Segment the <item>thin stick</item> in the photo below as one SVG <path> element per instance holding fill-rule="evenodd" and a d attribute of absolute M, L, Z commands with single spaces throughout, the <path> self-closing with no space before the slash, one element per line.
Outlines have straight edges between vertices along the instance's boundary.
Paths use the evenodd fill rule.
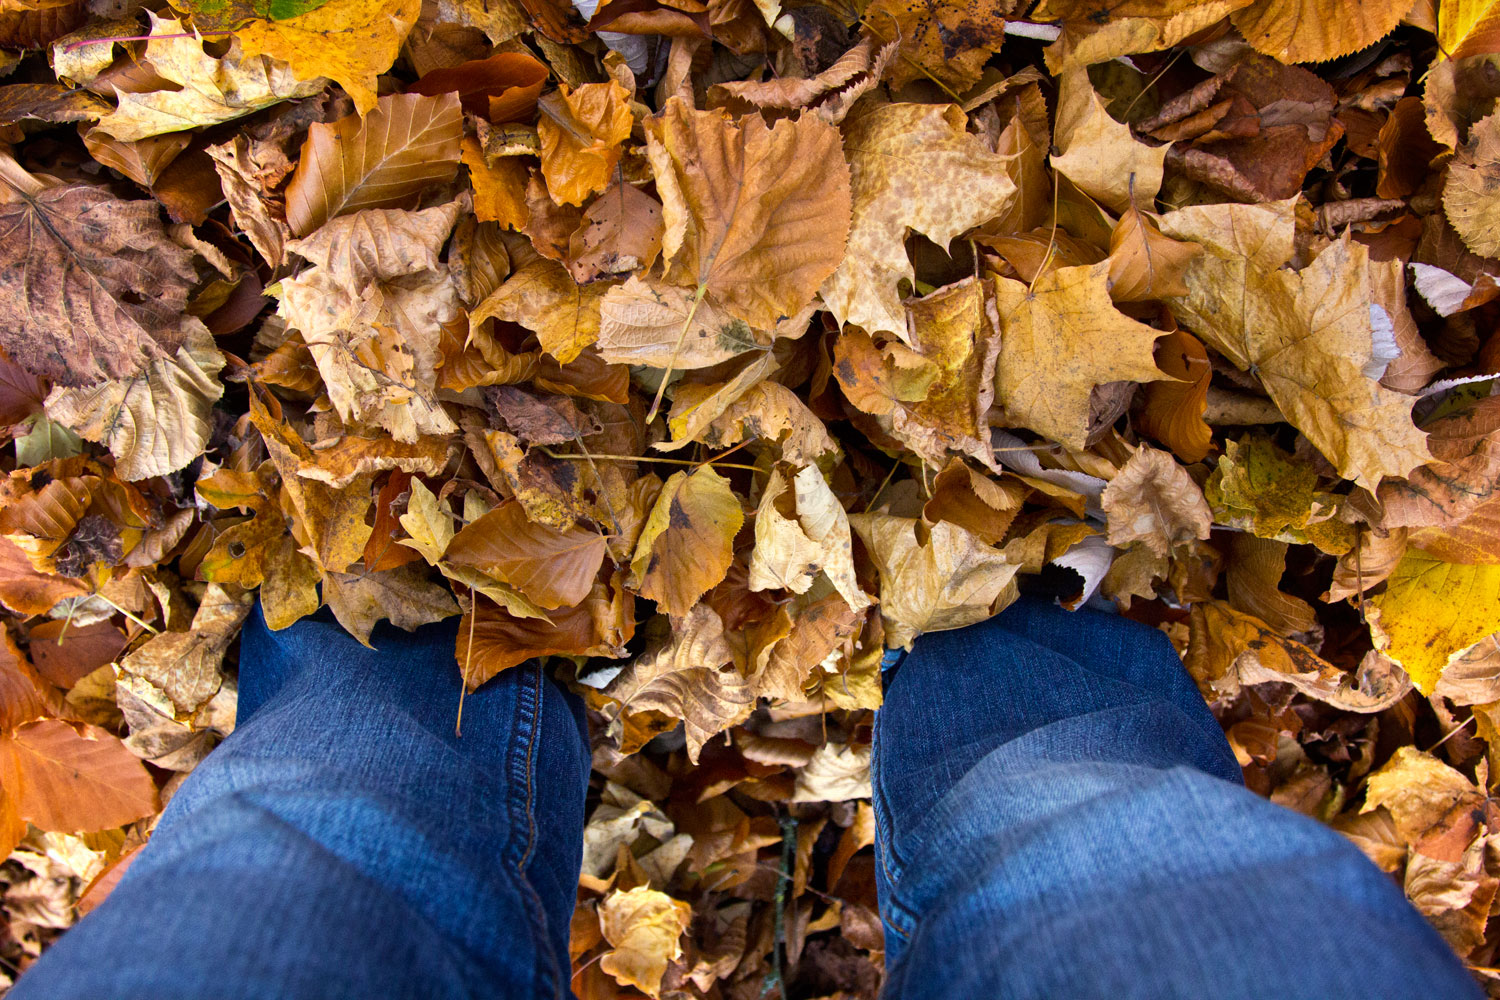
<path fill-rule="evenodd" d="M 70 44 L 64 48 L 64 53 L 70 53 L 79 48 L 91 45 L 107 43 L 111 44 L 135 41 L 149 41 L 161 39 L 200 38 L 210 35 L 217 36 L 233 35 L 233 31 L 207 31 L 209 32 L 179 33 L 156 35 L 114 36 L 101 38 L 81 40 Z"/>
<path fill-rule="evenodd" d="M 74 597 L 70 603 L 68 613 L 61 628 L 57 639 L 57 643 L 60 648 L 63 645 L 64 639 L 75 612 L 78 598 Z"/>
<path fill-rule="evenodd" d="M 757 438 L 751 437 L 730 448 L 716 457 L 706 458 L 697 463 L 696 468 L 706 465 L 715 463 L 719 459 L 724 457 L 752 443 Z"/>
<path fill-rule="evenodd" d="M 1361 558 L 1362 540 L 1362 533 L 1357 531 L 1354 552 L 1356 568 L 1356 589 L 1357 603 L 1360 619 L 1363 624 L 1367 622 L 1363 587 Z"/>
<path fill-rule="evenodd" d="M 654 420 L 658 413 L 665 389 L 673 372 L 676 360 L 684 342 L 685 338 L 698 309 L 706 294 L 706 284 L 700 284 L 697 288 L 694 299 L 663 374 L 651 407 L 644 421 L 649 424 Z"/>
<path fill-rule="evenodd" d="M 1476 716 L 1472 715 L 1469 718 L 1455 726 L 1440 740 L 1424 752 L 1430 754 L 1441 746 L 1454 736 L 1467 727 L 1469 723 L 1475 720 Z"/>
<path fill-rule="evenodd" d="M 131 621 L 137 624 L 144 629 L 154 635 L 160 634 L 159 630 L 144 621 L 131 612 L 121 607 L 101 593 L 97 592 L 94 595 Z"/>
<path fill-rule="evenodd" d="M 470 594 L 469 635 L 465 653 L 465 661 L 461 675 L 460 695 L 455 725 L 455 736 L 461 738 L 461 727 L 463 710 L 473 646 L 475 625 L 477 618 L 477 597 L 471 590 Z"/>
<path fill-rule="evenodd" d="M 864 509 L 863 513 L 868 513 L 872 508 L 890 482 L 895 472 L 900 468 L 903 463 L 898 459 L 884 478 L 869 502 Z"/>
<path fill-rule="evenodd" d="M 704 464 L 718 464 L 716 459 L 709 459 L 704 462 L 649 456 L 626 456 L 600 455 L 587 457 L 588 461 L 651 462 L 695 467 Z M 554 452 L 546 447 L 538 445 L 534 448 L 553 458 L 568 460 L 585 460 L 586 456 Z M 719 467 L 759 471 L 763 471 L 760 467 L 742 464 L 723 463 Z"/>

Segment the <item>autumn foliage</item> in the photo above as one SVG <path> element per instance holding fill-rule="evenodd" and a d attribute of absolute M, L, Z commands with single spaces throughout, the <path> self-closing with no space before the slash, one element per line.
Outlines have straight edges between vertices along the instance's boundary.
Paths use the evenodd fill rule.
<path fill-rule="evenodd" d="M 1073 607 L 1104 604 L 1165 630 L 1223 723 L 1252 788 L 1343 830 L 1392 875 L 1497 993 L 1490 782 L 1500 779 L 1500 427 L 1500 7 L 1483 0 L 828 1 L 292 0 L 0 0 L 0 407 L 7 441 L 0 492 L 0 814 L 13 964 L 105 892 L 179 782 L 234 726 L 236 635 L 257 598 L 274 630 L 326 608 L 362 643 L 383 619 L 407 630 L 458 615 L 453 694 L 544 656 L 589 704 L 597 773 L 573 940 L 579 996 L 875 995 L 882 948 L 870 870 L 869 737 L 884 650 L 991 617 L 1029 589 Z"/>

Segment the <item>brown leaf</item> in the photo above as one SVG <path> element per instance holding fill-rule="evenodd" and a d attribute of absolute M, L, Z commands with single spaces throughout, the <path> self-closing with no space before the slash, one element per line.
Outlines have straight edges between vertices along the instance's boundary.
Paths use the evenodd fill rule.
<path fill-rule="evenodd" d="M 588 595 L 606 553 L 606 536 L 577 526 L 561 530 L 528 520 L 520 503 L 506 502 L 466 525 L 447 546 L 445 558 L 455 564 L 472 566 L 516 588 L 541 607 L 551 609 L 576 605 Z"/>
<path fill-rule="evenodd" d="M 324 598 L 341 625 L 363 645 L 370 646 L 369 639 L 376 624 L 384 618 L 406 631 L 458 614 L 460 609 L 447 589 L 428 580 L 424 571 L 408 565 L 393 570 L 355 574 L 324 572 Z"/>
<path fill-rule="evenodd" d="M 471 691 L 498 673 L 532 659 L 551 655 L 619 658 L 627 655 L 624 646 L 635 632 L 634 597 L 613 586 L 596 582 L 588 597 L 581 604 L 549 613 L 548 619 L 518 617 L 481 596 L 476 602 L 477 611 L 468 611 L 460 622 L 455 655 L 466 683 Z"/>
<path fill-rule="evenodd" d="M 316 123 L 310 128 L 297 168 L 286 188 L 286 216 L 294 234 L 308 236 L 330 218 L 364 209 L 396 207 L 413 203 L 420 192 L 431 185 L 451 180 L 457 172 L 463 127 L 458 97 L 448 94 L 433 98 L 414 94 L 384 96 L 367 116 L 351 115 L 331 124 Z"/>
<path fill-rule="evenodd" d="M 184 341 L 186 326 L 183 322 L 188 290 L 196 281 L 192 254 L 166 238 L 155 202 L 118 200 L 101 187 L 63 184 L 34 178 L 7 157 L 0 160 L 0 226 L 7 235 L 0 243 L 0 291 L 18 312 L 0 341 L 10 356 L 29 370 L 64 386 L 83 386 L 100 380 L 134 377 L 150 360 L 171 357 Z"/>
<path fill-rule="evenodd" d="M 674 97 L 661 114 L 645 121 L 649 156 L 664 209 L 663 255 L 669 280 L 708 292 L 732 315 L 759 329 L 772 329 L 781 319 L 801 312 L 844 257 L 850 218 L 849 174 L 842 160 L 838 130 L 810 114 L 769 126 L 757 115 L 735 125 L 723 112 L 698 112 Z"/>
<path fill-rule="evenodd" d="M 865 10 L 864 21 L 880 41 L 899 43 L 897 57 L 889 66 L 887 75 L 892 86 L 900 87 L 918 79 L 931 79 L 960 92 L 974 86 L 991 54 L 999 50 L 1004 39 L 1005 17 L 1017 4 L 1012 0 L 942 0 L 921 4 L 902 3 L 898 0 L 876 0 Z"/>
<path fill-rule="evenodd" d="M 1212 523 L 1212 515 L 1202 491 L 1183 468 L 1166 453 L 1142 446 L 1136 450 L 1103 492 L 1101 505 L 1108 518 L 1108 543 L 1120 547 L 1138 541 L 1160 556 L 1166 556 L 1178 544 L 1195 539 L 1208 539 Z"/>
<path fill-rule="evenodd" d="M 538 257 L 516 271 L 470 313 L 471 329 L 493 318 L 518 323 L 536 333 L 542 348 L 563 364 L 574 361 L 581 351 L 599 339 L 601 303 L 612 286 L 602 282 L 580 286 L 563 265 L 543 257 Z"/>
<path fill-rule="evenodd" d="M 90 724 L 73 725 L 56 719 L 27 723 L 0 740 L 0 780 L 8 797 L 13 797 L 20 815 L 44 830 L 72 833 L 97 831 L 120 826 L 158 811 L 157 787 L 143 764 L 108 732 Z"/>
<path fill-rule="evenodd" d="M 1384 528 L 1455 523 L 1492 497 L 1500 479 L 1500 398 L 1487 397 L 1433 420 L 1423 428 L 1435 461 L 1415 468 L 1401 480 L 1384 482 L 1376 493 L 1386 512 L 1380 523 Z"/>
<path fill-rule="evenodd" d="M 671 615 L 686 615 L 698 598 L 723 579 L 733 558 L 733 541 L 745 519 L 740 502 L 727 481 L 708 465 L 694 471 L 676 473 L 667 480 L 644 526 L 632 560 L 626 586 L 637 590 L 641 596 L 658 602 L 662 610 Z"/>
<path fill-rule="evenodd" d="M 1167 445 L 1180 460 L 1187 463 L 1199 462 L 1207 456 L 1213 432 L 1204 419 L 1212 367 L 1202 343 L 1185 331 L 1173 330 L 1157 341 L 1154 359 L 1158 368 L 1173 379 L 1153 381 L 1144 387 L 1145 404 L 1140 414 L 1139 425 L 1142 432 Z"/>
<path fill-rule="evenodd" d="M 1234 14 L 1231 18 L 1234 25 L 1257 50 L 1285 63 L 1320 62 L 1346 55 L 1369 46 L 1394 29 L 1399 20 L 1412 8 L 1401 0 L 1371 0 L 1352 9 L 1336 0 L 1257 0 Z"/>
<path fill-rule="evenodd" d="M 1181 276 L 1188 263 L 1203 251 L 1195 244 L 1176 241 L 1163 236 L 1155 224 L 1132 204 L 1121 216 L 1111 235 L 1109 287 L 1111 298 L 1117 302 L 1136 302 L 1189 294 Z"/>
<path fill-rule="evenodd" d="M 754 590 L 781 589 L 805 595 L 820 576 L 828 581 L 854 612 L 862 610 L 874 601 L 861 589 L 856 578 L 848 517 L 821 473 L 812 465 L 792 475 L 790 485 L 779 470 L 773 470 L 764 490 L 755 520 L 755 545 L 749 560 L 749 589 Z M 783 505 L 792 509 L 789 515 L 782 512 Z"/>
<path fill-rule="evenodd" d="M 586 208 L 579 227 L 570 237 L 567 268 L 578 283 L 586 283 L 603 276 L 619 275 L 649 268 L 660 254 L 663 234 L 662 207 L 660 202 L 631 184 L 616 182 Z"/>
<path fill-rule="evenodd" d="M 489 117 L 494 124 L 520 119 L 534 104 L 548 75 L 547 66 L 524 52 L 497 52 L 484 59 L 468 61 L 454 66 L 439 68 L 426 73 L 407 88 L 408 92 L 435 97 L 448 92 L 458 93 L 464 112 L 484 116 L 490 113 L 492 97 L 503 101 L 502 115 Z"/>

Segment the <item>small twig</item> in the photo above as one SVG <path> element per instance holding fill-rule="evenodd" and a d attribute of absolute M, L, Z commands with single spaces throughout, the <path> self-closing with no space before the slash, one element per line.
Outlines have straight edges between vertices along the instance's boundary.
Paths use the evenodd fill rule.
<path fill-rule="evenodd" d="M 696 467 L 704 464 L 719 465 L 716 458 L 704 461 L 694 461 L 651 456 L 624 456 L 606 455 L 588 456 L 554 452 L 548 448 L 539 445 L 534 448 L 555 459 L 574 460 L 630 462 L 651 462 Z M 723 463 L 719 467 L 758 471 L 764 471 L 760 467 L 742 464 Z"/>
<path fill-rule="evenodd" d="M 896 472 L 903 464 L 900 460 L 897 460 L 880 484 L 875 493 L 864 509 L 863 513 L 868 513 L 873 507 L 878 500 Z"/>
<path fill-rule="evenodd" d="M 153 635 L 161 634 L 159 630 L 144 621 L 131 612 L 121 607 L 100 592 L 96 592 L 94 595 L 121 614 Z"/>
<path fill-rule="evenodd" d="M 645 424 L 651 424 L 659 411 L 664 393 L 691 324 L 706 294 L 706 283 L 698 285 L 690 308 L 661 379 L 650 409 L 645 419 Z"/>
<path fill-rule="evenodd" d="M 792 881 L 792 867 L 795 861 L 796 835 L 796 818 L 784 814 L 779 819 L 783 837 L 781 861 L 774 898 L 773 969 L 766 979 L 761 992 L 762 997 L 768 996 L 772 988 L 779 988 L 782 998 L 786 995 L 784 972 L 785 930 L 785 913 L 788 891 Z"/>
<path fill-rule="evenodd" d="M 1452 728 L 1444 737 L 1423 752 L 1430 754 L 1441 746 L 1454 736 L 1467 727 L 1469 723 L 1475 720 L 1476 716 L 1472 715 L 1471 716 Z"/>

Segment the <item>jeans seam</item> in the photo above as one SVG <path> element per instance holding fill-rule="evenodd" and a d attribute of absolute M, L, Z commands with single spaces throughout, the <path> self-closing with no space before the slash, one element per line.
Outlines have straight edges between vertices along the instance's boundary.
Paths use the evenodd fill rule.
<path fill-rule="evenodd" d="M 524 875 L 535 845 L 536 827 L 534 812 L 534 788 L 533 775 L 535 755 L 535 743 L 539 727 L 540 705 L 543 695 L 540 664 L 538 663 L 528 672 L 527 683 L 522 686 L 523 697 L 530 697 L 530 718 L 526 720 L 527 735 L 524 758 L 525 814 L 527 826 L 527 835 L 524 849 L 517 865 L 518 872 Z"/>
<path fill-rule="evenodd" d="M 554 956 L 545 923 L 545 911 L 539 895 L 527 876 L 527 867 L 535 845 L 536 827 L 534 812 L 535 792 L 533 777 L 536 741 L 540 725 L 544 683 L 540 664 L 534 663 L 517 668 L 522 672 L 516 686 L 518 735 L 511 768 L 512 778 L 524 788 L 521 805 L 525 827 L 525 836 L 520 855 L 514 865 L 518 887 L 526 899 L 527 924 L 531 934 L 533 952 L 539 959 L 535 968 L 538 979 L 537 995 L 562 996 L 562 977 Z M 519 825 L 513 816 L 512 830 L 518 832 Z"/>

